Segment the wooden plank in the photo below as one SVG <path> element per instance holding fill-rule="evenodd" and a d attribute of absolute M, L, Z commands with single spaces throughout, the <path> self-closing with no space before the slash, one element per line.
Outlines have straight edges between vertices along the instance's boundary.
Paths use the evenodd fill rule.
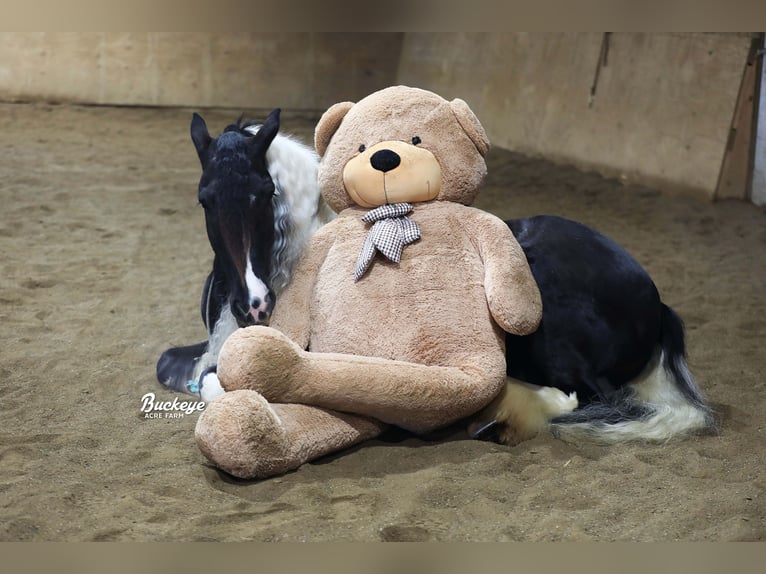
<path fill-rule="evenodd" d="M 761 54 L 758 60 L 759 71 L 756 82 L 757 92 L 756 103 L 756 133 L 755 140 L 753 173 L 750 196 L 752 202 L 760 206 L 766 206 L 766 66 L 763 61 L 766 57 L 766 34 L 762 34 L 760 42 Z"/>
<path fill-rule="evenodd" d="M 714 199 L 740 199 L 745 200 L 749 198 L 749 189 L 753 168 L 753 148 L 754 144 L 756 109 L 755 104 L 756 80 L 758 68 L 756 54 L 759 42 L 754 39 L 746 63 L 731 126 L 727 145 L 722 164 Z"/>
<path fill-rule="evenodd" d="M 406 33 L 396 82 L 430 89 L 449 99 L 457 96 L 468 102 L 483 124 L 494 146 L 548 159 L 669 192 L 686 193 L 707 201 L 714 197 L 752 37 L 751 33 L 644 33 L 614 32 L 609 39 L 608 66 L 601 69 L 594 104 L 588 108 L 588 98 L 603 37 L 600 33 Z"/>

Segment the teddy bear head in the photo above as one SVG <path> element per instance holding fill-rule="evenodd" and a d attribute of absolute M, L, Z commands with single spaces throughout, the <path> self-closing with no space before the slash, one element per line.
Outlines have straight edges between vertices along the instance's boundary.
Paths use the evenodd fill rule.
<path fill-rule="evenodd" d="M 353 205 L 372 208 L 391 203 L 437 200 L 471 204 L 486 173 L 485 155 L 489 149 L 489 141 L 482 126 L 467 104 L 461 99 L 447 100 L 430 91 L 404 86 L 394 86 L 375 92 L 356 103 L 344 102 L 333 105 L 323 115 L 315 128 L 315 146 L 321 158 L 318 177 L 322 196 L 336 213 Z"/>

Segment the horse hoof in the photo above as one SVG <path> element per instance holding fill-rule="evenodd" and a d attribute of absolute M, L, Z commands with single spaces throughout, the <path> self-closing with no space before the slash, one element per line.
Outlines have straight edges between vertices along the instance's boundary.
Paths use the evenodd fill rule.
<path fill-rule="evenodd" d="M 485 423 L 481 422 L 475 422 L 470 424 L 467 429 L 468 434 L 472 439 L 490 442 L 498 443 L 500 442 L 499 431 L 499 424 L 497 420 L 493 420 Z"/>

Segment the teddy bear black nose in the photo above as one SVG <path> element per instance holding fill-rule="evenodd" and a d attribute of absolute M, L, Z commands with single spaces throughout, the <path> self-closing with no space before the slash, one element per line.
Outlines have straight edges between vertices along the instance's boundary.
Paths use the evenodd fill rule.
<path fill-rule="evenodd" d="M 373 167 L 374 168 L 385 173 L 395 168 L 400 164 L 401 159 L 399 155 L 393 151 L 388 149 L 383 149 L 374 153 L 370 158 L 370 162 Z"/>

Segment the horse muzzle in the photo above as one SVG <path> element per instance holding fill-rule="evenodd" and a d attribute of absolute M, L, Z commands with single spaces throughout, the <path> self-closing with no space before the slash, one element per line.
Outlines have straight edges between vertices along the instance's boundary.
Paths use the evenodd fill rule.
<path fill-rule="evenodd" d="M 270 289 L 269 291 L 262 300 L 256 297 L 250 303 L 248 314 L 255 322 L 255 324 L 264 325 L 268 324 L 275 302 L 275 297 L 272 291 Z"/>
<path fill-rule="evenodd" d="M 263 299 L 257 297 L 248 302 L 244 301 L 232 301 L 231 310 L 240 328 L 255 325 L 268 325 L 275 302 L 275 296 L 270 290 Z"/>

